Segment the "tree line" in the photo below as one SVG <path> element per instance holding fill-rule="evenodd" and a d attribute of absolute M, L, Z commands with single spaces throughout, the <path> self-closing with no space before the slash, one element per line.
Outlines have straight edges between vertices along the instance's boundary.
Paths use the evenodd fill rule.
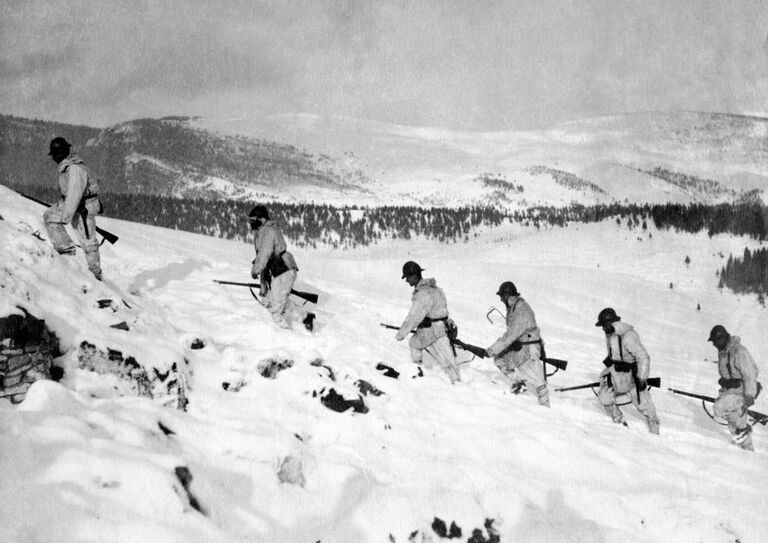
<path fill-rule="evenodd" d="M 335 206 L 327 204 L 266 202 L 276 220 L 282 224 L 286 236 L 298 245 L 329 244 L 335 246 L 368 245 L 382 239 L 407 239 L 422 237 L 450 243 L 468 239 L 473 229 L 481 226 L 492 227 L 507 222 L 540 228 L 564 227 L 571 223 L 589 223 L 611 219 L 628 228 L 647 229 L 650 222 L 658 229 L 671 229 L 692 233 L 706 231 L 710 236 L 722 233 L 748 236 L 761 241 L 768 239 L 768 207 L 756 202 L 709 205 L 699 204 L 605 204 L 588 206 L 579 204 L 562 207 L 536 207 L 509 212 L 488 206 L 464 206 L 453 208 L 402 206 L 361 207 L 357 206 Z M 105 216 L 230 239 L 248 239 L 246 215 L 257 202 L 235 200 L 215 200 L 129 193 L 104 193 Z M 54 186 L 6 183 L 11 188 L 50 202 L 60 197 Z"/>
<path fill-rule="evenodd" d="M 765 304 L 765 296 L 768 292 L 768 248 L 762 248 L 751 251 L 746 247 L 743 256 L 734 258 L 732 254 L 728 259 L 726 264 L 720 271 L 720 280 L 719 287 L 727 286 L 736 293 L 756 293 L 761 303 Z"/>

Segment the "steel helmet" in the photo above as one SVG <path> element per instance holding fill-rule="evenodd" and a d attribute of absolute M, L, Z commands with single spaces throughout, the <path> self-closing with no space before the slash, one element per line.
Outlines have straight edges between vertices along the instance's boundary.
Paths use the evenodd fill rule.
<path fill-rule="evenodd" d="M 414 261 L 408 261 L 403 264 L 402 270 L 402 278 L 404 279 L 412 275 L 415 275 L 425 270 L 419 266 L 420 265 Z"/>
<path fill-rule="evenodd" d="M 49 147 L 49 155 L 60 154 L 65 155 L 69 153 L 71 146 L 64 137 L 56 137 L 51 140 Z"/>
<path fill-rule="evenodd" d="M 515 285 L 510 281 L 504 281 L 500 286 L 496 294 L 505 298 L 513 295 L 517 296 L 519 293 Z"/>
<path fill-rule="evenodd" d="M 710 332 L 709 336 L 708 341 L 713 342 L 717 339 L 724 338 L 728 338 L 729 334 L 723 325 L 718 324 L 713 327 Z"/>
<path fill-rule="evenodd" d="M 258 205 L 253 207 L 248 216 L 250 220 L 256 218 L 264 219 L 268 219 L 269 215 L 268 211 L 266 207 L 262 205 Z"/>
<path fill-rule="evenodd" d="M 614 309 L 610 307 L 607 307 L 600 311 L 595 327 L 602 327 L 613 323 L 621 320 Z"/>

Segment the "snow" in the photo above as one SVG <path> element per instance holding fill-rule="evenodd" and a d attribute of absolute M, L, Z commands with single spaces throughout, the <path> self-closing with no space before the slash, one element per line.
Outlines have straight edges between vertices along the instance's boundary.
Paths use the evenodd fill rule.
<path fill-rule="evenodd" d="M 738 191 L 757 189 L 761 198 L 768 199 L 766 188 L 765 151 L 761 136 L 768 128 L 767 119 L 691 112 L 646 112 L 601 117 L 564 123 L 545 130 L 483 132 L 454 131 L 435 128 L 403 126 L 350 118 L 329 118 L 306 114 L 276 115 L 236 119 L 196 118 L 194 126 L 223 133 L 262 138 L 307 149 L 311 153 L 324 153 L 350 170 L 361 171 L 371 180 L 362 186 L 374 194 L 355 196 L 356 203 L 363 205 L 460 205 L 493 203 L 503 208 L 573 202 L 587 205 L 605 201 L 588 191 L 559 188 L 552 194 L 537 191 L 538 183 L 529 183 L 525 173 L 530 166 L 543 165 L 569 172 L 597 185 L 611 195 L 608 200 L 656 203 L 671 201 L 692 202 L 695 198 L 667 182 L 659 191 L 660 180 L 637 171 L 659 167 L 717 181 L 726 188 Z M 485 173 L 497 174 L 526 188 L 523 193 L 512 195 L 508 204 L 494 200 L 493 191 L 479 191 L 470 181 Z M 317 192 L 311 195 L 317 202 L 344 203 L 346 195 L 330 192 Z M 301 199 L 303 194 L 290 191 L 275 196 L 284 201 L 291 197 Z"/>
<path fill-rule="evenodd" d="M 462 527 L 464 541 L 490 517 L 503 541 L 751 542 L 765 540 L 768 529 L 768 501 L 764 488 L 768 469 L 765 427 L 755 427 L 753 454 L 732 446 L 727 431 L 706 417 L 697 401 L 666 392 L 669 386 L 710 395 L 716 394 L 716 352 L 706 340 L 711 325 L 721 323 L 739 336 L 758 362 L 764 381 L 767 312 L 754 298 L 718 290 L 716 274 L 728 255 L 761 245 L 744 238 L 630 230 L 610 222 L 539 231 L 509 224 L 482 232 L 469 243 L 449 245 L 420 240 L 342 251 L 291 248 L 300 266 L 298 289 L 320 293 L 316 331 L 278 329 L 245 289 L 214 284 L 213 279 L 249 280 L 251 245 L 104 218 L 98 224 L 120 236 L 118 244 L 101 247 L 106 283 L 91 280 L 82 257 L 61 258 L 31 233 L 42 230 L 41 209 L 0 186 L 0 308 L 5 315 L 21 305 L 52 327 L 68 351 L 61 359 L 69 370 L 63 382 L 38 381 L 20 406 L 0 405 L 0 541 L 101 541 L 206 542 L 211 541 L 352 542 L 405 541 L 418 529 L 417 541 L 439 540 L 430 527 L 435 516 Z M 662 377 L 663 389 L 652 392 L 661 420 L 661 436 L 650 435 L 636 411 L 625 406 L 628 428 L 611 423 L 588 390 L 551 394 L 552 409 L 541 408 L 532 395 L 514 396 L 493 364 L 461 353 L 463 382 L 453 387 L 438 367 L 426 367 L 420 378 L 406 347 L 378 322 L 399 324 L 408 310 L 411 290 L 399 277 L 403 260 L 416 259 L 445 291 L 462 340 L 487 347 L 503 330 L 484 319 L 500 281 L 512 279 L 536 313 L 550 356 L 569 359 L 568 370 L 551 377 L 552 388 L 594 381 L 601 367 L 605 340 L 593 323 L 599 310 L 610 304 L 638 331 L 652 358 L 652 375 Z M 191 390 L 186 413 L 137 398 L 100 395 L 99 377 L 73 368 L 72 352 L 83 339 L 161 366 L 184 356 L 191 364 Z M 385 393 L 365 398 L 368 414 L 326 410 L 316 395 L 331 388 L 351 398 L 362 378 Z M 270 380 L 259 373 L 271 359 L 294 362 Z M 175 473 L 182 466 L 193 475 L 188 489 L 203 511 L 196 510 Z M 114 312 L 96 307 L 94 299 L 126 300 Z M 400 371 L 399 379 L 386 378 L 374 368 L 380 361 Z M 281 466 L 295 477 L 302 485 L 280 482 Z M 130 322 L 129 333 L 108 327 L 118 319 Z M 762 395 L 753 409 L 768 413 L 768 400 Z M 197 337 L 206 344 L 202 350 L 189 349 Z"/>

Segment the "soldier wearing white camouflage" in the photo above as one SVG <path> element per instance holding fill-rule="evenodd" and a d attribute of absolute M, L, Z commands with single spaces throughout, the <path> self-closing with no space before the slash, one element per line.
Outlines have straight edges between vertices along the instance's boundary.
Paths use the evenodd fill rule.
<path fill-rule="evenodd" d="M 261 204 L 253 208 L 248 217 L 251 229 L 255 231 L 254 246 L 256 255 L 253 261 L 251 274 L 254 279 L 260 279 L 260 294 L 275 323 L 282 328 L 291 328 L 286 316 L 294 316 L 300 320 L 307 330 L 313 331 L 315 314 L 305 311 L 289 298 L 292 289 L 297 277 L 298 268 L 293 255 L 289 252 L 283 235 L 269 216 L 267 208 Z"/>
<path fill-rule="evenodd" d="M 747 411 L 754 403 L 760 389 L 757 379 L 758 375 L 758 368 L 749 352 L 740 342 L 740 337 L 730 335 L 723 325 L 716 325 L 711 330 L 708 341 L 712 342 L 718 352 L 718 366 L 720 377 L 719 382 L 720 388 L 718 397 L 714 403 L 714 414 L 726 420 L 730 431 L 733 436 L 733 442 L 743 449 L 753 451 L 753 446 L 751 434 L 752 428 L 747 422 Z"/>
<path fill-rule="evenodd" d="M 448 316 L 447 302 L 443 290 L 436 285 L 435 279 L 422 277 L 422 269 L 416 262 L 408 261 L 402 267 L 402 277 L 410 286 L 414 287 L 412 298 L 412 306 L 407 316 L 396 334 L 397 341 L 401 341 L 415 328 L 415 332 L 409 342 L 411 357 L 414 363 L 421 364 L 423 351 L 427 351 L 447 374 L 452 384 L 461 380 L 452 346 L 447 332 L 453 325 Z"/>
<path fill-rule="evenodd" d="M 44 224 L 50 240 L 59 254 L 73 256 L 76 252 L 76 246 L 64 227 L 69 223 L 75 231 L 86 258 L 89 269 L 98 280 L 102 279 L 99 250 L 99 242 L 97 238 L 95 216 L 101 212 L 101 204 L 98 197 L 99 189 L 97 180 L 85 166 L 84 161 L 74 154 L 70 154 L 71 145 L 62 137 L 56 137 L 50 142 L 49 155 L 58 165 L 58 182 L 61 199 L 44 212 Z"/>
<path fill-rule="evenodd" d="M 549 396 L 544 365 L 541 359 L 542 353 L 542 341 L 533 311 L 529 305 L 521 296 L 512 282 L 508 281 L 502 283 L 496 293 L 507 308 L 506 321 L 507 331 L 486 350 L 489 356 L 493 356 L 495 364 L 512 382 L 512 390 L 515 394 L 528 390 L 537 396 L 539 404 L 546 407 L 550 407 Z"/>
<path fill-rule="evenodd" d="M 658 435 L 660 423 L 647 384 L 650 367 L 650 357 L 640 341 L 639 336 L 632 326 L 622 322 L 614 309 L 609 307 L 600 312 L 595 326 L 602 328 L 606 337 L 607 355 L 603 362 L 605 367 L 600 374 L 600 388 L 597 396 L 607 414 L 617 423 L 624 423 L 624 417 L 617 403 L 617 397 L 627 395 L 632 403 L 645 418 L 649 431 Z"/>

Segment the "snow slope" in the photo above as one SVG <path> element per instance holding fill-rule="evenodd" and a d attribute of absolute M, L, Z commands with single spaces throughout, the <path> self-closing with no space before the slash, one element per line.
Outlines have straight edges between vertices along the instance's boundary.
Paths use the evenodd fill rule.
<path fill-rule="evenodd" d="M 367 205 L 386 204 L 446 205 L 491 204 L 512 209 L 519 206 L 567 204 L 573 202 L 589 205 L 606 201 L 590 191 L 550 187 L 539 190 L 548 180 L 525 175 L 530 166 L 543 165 L 579 176 L 605 190 L 612 200 L 640 203 L 689 202 L 698 200 L 693 195 L 640 170 L 651 170 L 657 167 L 713 180 L 734 191 L 757 189 L 764 201 L 768 201 L 765 136 L 768 131 L 768 119 L 715 113 L 678 111 L 666 112 L 654 111 L 611 115 L 564 123 L 545 130 L 473 132 L 395 125 L 351 118 L 329 118 L 305 114 L 288 114 L 235 119 L 195 118 L 196 125 L 213 131 L 264 138 L 326 154 L 343 163 L 348 170 L 361 170 L 371 182 L 365 186 L 375 194 L 374 198 L 363 195 L 358 203 Z M 514 197 L 509 205 L 499 201 L 492 190 L 480 190 L 471 181 L 488 172 L 525 187 L 525 192 Z M 711 202 L 724 200 L 723 195 L 711 195 Z"/>
<path fill-rule="evenodd" d="M 105 398 L 97 378 L 73 367 L 72 351 L 61 358 L 69 370 L 62 384 L 38 381 L 18 408 L 0 403 L 0 541 L 153 541 L 376 542 L 411 541 L 440 541 L 430 527 L 435 516 L 462 527 L 464 541 L 489 518 L 503 541 L 752 542 L 768 538 L 768 441 L 765 427 L 755 428 L 755 454 L 731 446 L 725 429 L 708 419 L 696 402 L 659 390 L 653 393 L 662 423 L 661 436 L 649 435 L 634 409 L 625 407 L 629 428 L 613 425 L 587 390 L 552 395 L 552 409 L 540 408 L 532 396 L 513 396 L 492 363 L 476 359 L 461 365 L 464 382 L 452 387 L 438 368 L 426 367 L 421 378 L 407 351 L 379 322 L 399 323 L 409 308 L 410 290 L 400 277 L 402 261 L 415 258 L 445 290 L 462 339 L 487 347 L 502 331 L 484 319 L 500 281 L 511 278 L 534 308 L 551 356 L 570 360 L 568 371 L 551 377 L 553 388 L 595 380 L 604 354 L 603 334 L 592 324 L 601 307 L 611 305 L 638 330 L 652 358 L 652 374 L 662 376 L 663 384 L 711 395 L 716 393 L 715 352 L 705 337 L 718 321 L 741 337 L 765 374 L 767 312 L 752 298 L 717 290 L 715 273 L 729 253 L 757 243 L 725 236 L 687 235 L 652 230 L 652 236 L 617 227 L 614 222 L 543 231 L 510 226 L 482 233 L 470 243 L 451 246 L 422 241 L 392 243 L 359 250 L 294 250 L 300 269 L 298 288 L 321 294 L 316 332 L 279 330 L 244 289 L 213 284 L 212 279 L 248 280 L 251 246 L 104 218 L 99 224 L 122 237 L 117 245 L 102 247 L 106 284 L 91 282 L 82 258 L 61 258 L 30 234 L 41 227 L 40 209 L 0 186 L 0 279 L 3 315 L 19 303 L 50 324 L 69 348 L 85 337 L 155 361 L 184 356 L 191 362 L 191 388 L 187 412 L 172 410 L 138 398 Z M 338 413 L 325 408 L 316 396 L 331 388 L 352 399 L 362 378 L 385 393 L 365 398 L 369 413 Z M 137 331 L 114 331 L 92 302 L 99 296 L 123 297 L 132 304 L 111 317 L 132 319 Z M 259 375 L 270 361 L 293 361 L 272 380 Z M 399 380 L 386 377 L 374 369 L 380 361 L 398 369 Z M 193 475 L 187 493 L 176 474 L 181 467 Z M 189 349 L 196 337 L 206 344 L 202 350 Z M 768 413 L 764 395 L 754 409 Z"/>

